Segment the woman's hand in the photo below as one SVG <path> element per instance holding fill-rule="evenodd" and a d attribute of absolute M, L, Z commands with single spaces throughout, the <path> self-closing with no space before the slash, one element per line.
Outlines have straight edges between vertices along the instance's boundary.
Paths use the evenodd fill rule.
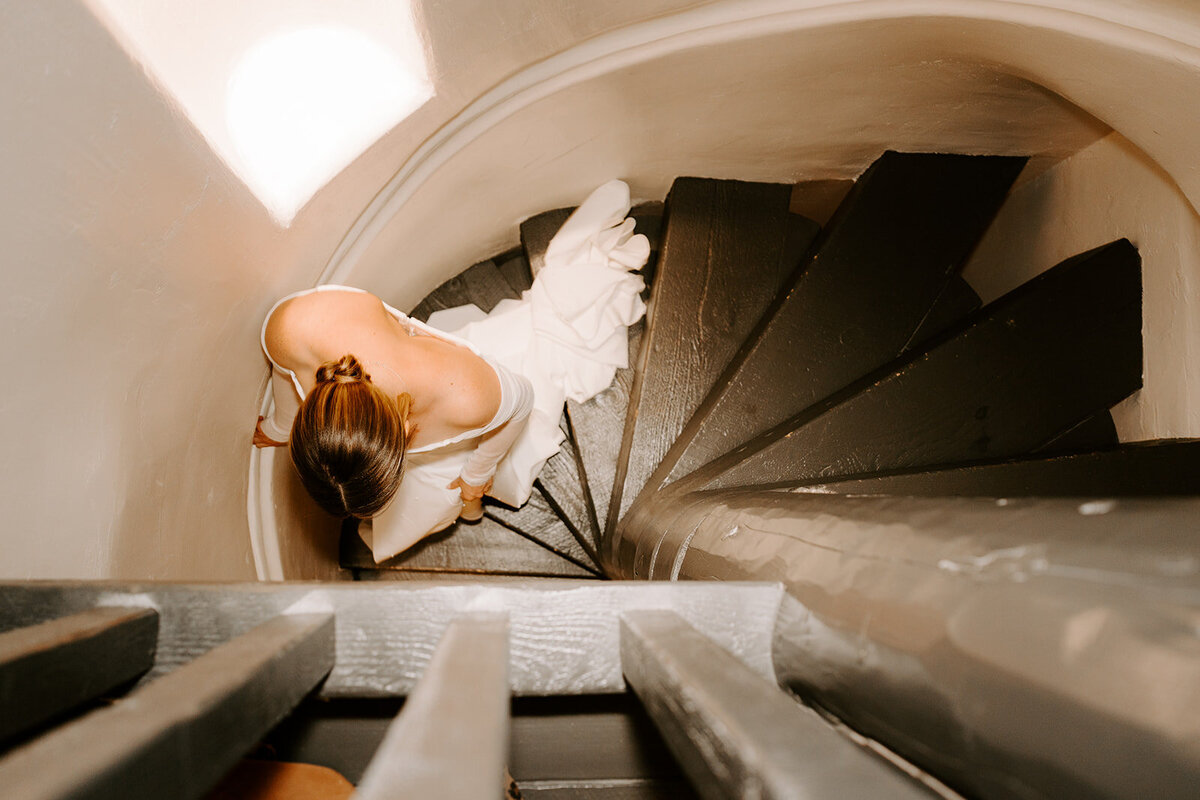
<path fill-rule="evenodd" d="M 465 483 L 460 476 L 450 483 L 447 488 L 459 490 L 463 503 L 463 508 L 459 517 L 467 521 L 477 521 L 483 516 L 482 497 L 493 487 L 491 478 L 483 485 L 473 485 Z"/>
<path fill-rule="evenodd" d="M 286 446 L 288 442 L 279 442 L 272 439 L 265 434 L 261 428 L 261 424 L 264 420 L 264 416 L 259 416 L 258 419 L 252 441 L 253 446 L 261 448 L 266 447 L 279 447 Z"/>

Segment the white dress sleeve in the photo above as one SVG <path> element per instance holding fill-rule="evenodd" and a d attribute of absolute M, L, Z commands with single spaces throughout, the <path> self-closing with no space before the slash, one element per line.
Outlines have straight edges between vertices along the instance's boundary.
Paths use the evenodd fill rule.
<path fill-rule="evenodd" d="M 501 403 L 496 416 L 489 425 L 490 430 L 481 436 L 480 443 L 468 459 L 460 474 L 462 481 L 468 485 L 481 486 L 493 477 L 500 461 L 507 455 L 513 444 L 526 428 L 533 405 L 534 397 L 532 383 L 525 377 L 509 371 L 493 363 L 501 383 Z"/>
<path fill-rule="evenodd" d="M 263 420 L 261 427 L 263 433 L 273 440 L 279 442 L 288 442 L 290 435 L 291 427 L 300 406 L 300 401 L 290 375 L 279 367 L 272 365 L 271 384 L 274 408 L 271 416 Z"/>

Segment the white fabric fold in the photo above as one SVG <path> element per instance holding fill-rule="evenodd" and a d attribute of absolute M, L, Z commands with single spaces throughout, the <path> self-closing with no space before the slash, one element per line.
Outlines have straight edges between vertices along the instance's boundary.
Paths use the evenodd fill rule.
<path fill-rule="evenodd" d="M 645 264 L 651 250 L 645 236 L 633 233 L 628 185 L 615 180 L 598 187 L 570 217 L 549 244 L 543 268 L 520 300 L 503 300 L 488 315 L 471 305 L 435 312 L 427 324 L 467 342 L 488 360 L 528 380 L 533 392 L 532 408 L 525 426 L 496 467 L 490 496 L 517 507 L 528 500 L 533 482 L 547 459 L 558 451 L 564 437 L 559 424 L 565 400 L 586 401 L 611 385 L 617 369 L 628 365 L 627 327 L 644 316 L 643 279 L 635 272 Z M 443 488 L 466 469 L 471 478 L 479 478 L 468 466 L 480 439 L 443 450 L 437 449 L 411 458 L 395 501 L 369 525 L 359 527 L 377 562 L 391 557 L 427 534 L 453 524 L 461 507 L 457 492 Z"/>

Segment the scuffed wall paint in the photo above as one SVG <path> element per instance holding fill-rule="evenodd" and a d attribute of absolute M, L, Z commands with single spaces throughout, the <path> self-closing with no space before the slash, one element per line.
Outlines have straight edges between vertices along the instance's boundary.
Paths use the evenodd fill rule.
<path fill-rule="evenodd" d="M 1200 219 L 1172 179 L 1120 134 L 1111 135 L 1017 186 L 962 274 L 987 302 L 1072 255 L 1124 236 L 1139 248 L 1143 266 L 1143 337 L 1145 353 L 1144 389 L 1114 409 L 1113 417 L 1122 441 L 1200 436 L 1200 223 Z"/>

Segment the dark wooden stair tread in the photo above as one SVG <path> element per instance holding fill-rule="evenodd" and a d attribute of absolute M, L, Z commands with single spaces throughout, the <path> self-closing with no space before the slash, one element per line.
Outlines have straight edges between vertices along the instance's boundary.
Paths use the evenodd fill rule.
<path fill-rule="evenodd" d="M 815 223 L 788 212 L 791 189 L 788 185 L 682 178 L 676 180 L 670 193 L 661 253 L 651 295 L 651 306 L 630 396 L 630 404 L 606 524 L 607 532 L 633 500 L 685 424 L 792 271 L 818 229 Z"/>
<path fill-rule="evenodd" d="M 629 369 L 618 370 L 614 385 L 586 403 L 567 401 L 568 424 L 576 443 L 577 472 L 584 491 L 583 506 L 599 524 L 607 513 L 620 442 L 624 427 L 633 365 L 636 360 L 643 322 L 638 322 L 630 331 Z M 540 269 L 550 242 L 574 208 L 548 210 L 521 223 L 520 232 L 523 252 L 527 263 Z M 646 236 L 650 245 L 650 256 L 641 273 L 647 285 L 651 284 L 660 247 L 663 207 L 661 202 L 648 202 L 636 205 L 629 214 L 635 221 L 635 232 Z M 566 493 L 548 485 L 552 499 L 562 506 L 566 515 L 579 531 L 579 509 L 570 509 L 581 504 Z M 598 545 L 600 530 L 589 522 L 588 527 Z M 547 465 L 551 471 L 570 468 L 566 463 Z M 569 452 L 565 449 L 551 461 L 565 460 Z M 553 474 L 542 478 L 554 483 Z"/>
<path fill-rule="evenodd" d="M 486 516 L 476 524 L 457 523 L 444 531 L 432 534 L 407 550 L 376 565 L 370 551 L 354 529 L 347 527 L 343 529 L 340 542 L 340 563 L 345 569 L 398 570 L 433 573 L 487 573 L 491 574 L 587 578 L 597 577 L 594 573 L 517 534 L 497 521 Z"/>
<path fill-rule="evenodd" d="M 592 543 L 583 538 L 581 532 L 574 530 L 563 518 L 543 486 L 536 482 L 528 503 L 517 509 L 497 504 L 485 504 L 485 516 L 505 526 L 518 535 L 540 544 L 580 567 L 598 573 L 602 572 Z"/>
<path fill-rule="evenodd" d="M 1114 421 L 1110 411 L 1103 410 L 1087 417 L 1059 435 L 1037 448 L 1035 452 L 1047 455 L 1059 455 L 1088 452 L 1114 447 L 1119 441 Z"/>
<path fill-rule="evenodd" d="M 677 490 L 785 483 L 827 477 L 1018 456 L 1031 452 L 1091 414 L 1110 407 L 1141 387 L 1142 370 L 1140 258 L 1130 242 L 1122 239 L 1063 262 L 977 312 L 963 328 L 937 339 L 925 350 L 866 378 L 677 482 Z"/>
<path fill-rule="evenodd" d="M 875 162 L 856 183 L 818 241 L 815 254 L 749 341 L 679 436 L 649 482 L 648 491 L 676 479 L 768 429 L 896 357 L 917 337 L 959 316 L 970 299 L 969 288 L 951 279 L 981 236 L 1025 162 L 1023 158 L 887 153 Z"/>
<path fill-rule="evenodd" d="M 493 261 L 487 260 L 474 265 L 443 283 L 414 308 L 409 316 L 424 322 L 436 311 L 467 304 L 474 304 L 486 313 L 503 299 L 520 297 L 509 283 Z"/>
<path fill-rule="evenodd" d="M 629 329 L 629 367 L 617 371 L 613 384 L 598 395 L 585 403 L 567 401 L 567 413 L 575 438 L 576 446 L 583 466 L 582 470 L 598 521 L 602 523 L 609 508 L 629 402 L 629 395 L 633 381 L 633 365 L 636 361 L 645 322 L 640 321 Z"/>
<path fill-rule="evenodd" d="M 1055 456 L 1026 458 L 943 468 L 840 478 L 807 485 L 807 490 L 843 494 L 922 496 L 1031 497 L 1115 497 L 1200 495 L 1200 440 L 1162 440 L 1121 445 L 1102 451 Z"/>

